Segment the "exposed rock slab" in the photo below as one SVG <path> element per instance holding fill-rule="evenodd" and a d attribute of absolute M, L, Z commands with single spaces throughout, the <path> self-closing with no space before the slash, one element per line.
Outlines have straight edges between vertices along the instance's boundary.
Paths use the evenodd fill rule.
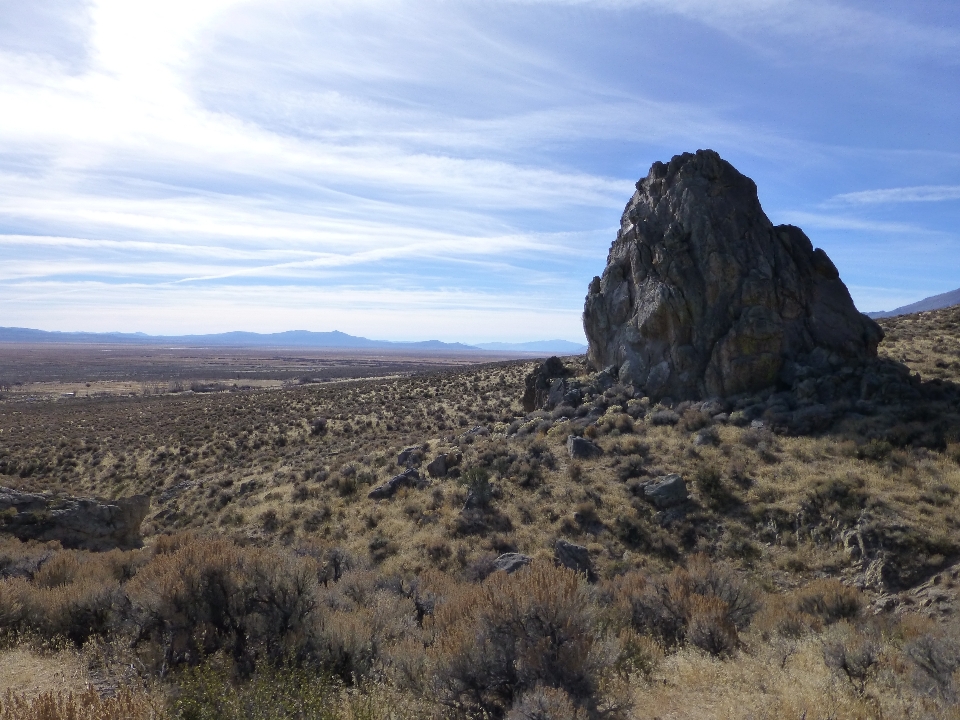
<path fill-rule="evenodd" d="M 399 474 L 382 484 L 372 489 L 368 494 L 368 498 L 373 499 L 384 499 L 392 497 L 403 487 L 421 487 L 427 484 L 416 469 L 411 468 Z"/>
<path fill-rule="evenodd" d="M 602 276 L 591 281 L 584 309 L 584 327 L 589 343 L 588 360 L 595 369 L 615 368 L 621 383 L 630 384 L 653 399 L 727 397 L 776 385 L 789 361 L 805 366 L 824 360 L 835 366 L 860 364 L 874 357 L 883 332 L 875 322 L 857 311 L 833 263 L 822 249 L 815 249 L 801 229 L 788 225 L 773 226 L 761 208 L 755 184 L 712 150 L 677 155 L 667 164 L 655 162 L 646 178 L 641 180 L 624 212 Z M 822 357 L 810 361 L 816 350 Z"/>
<path fill-rule="evenodd" d="M 679 474 L 668 474 L 645 486 L 644 491 L 645 498 L 661 509 L 669 508 L 685 502 L 688 498 L 688 492 L 686 484 Z"/>
<path fill-rule="evenodd" d="M 102 500 L 78 497 L 59 497 L 17 491 L 0 486 L 0 532 L 10 534 L 22 540 L 59 541 L 64 547 L 89 550 L 130 549 L 142 546 L 141 525 L 149 509 L 150 501 L 148 496 L 140 495 L 114 500 Z"/>

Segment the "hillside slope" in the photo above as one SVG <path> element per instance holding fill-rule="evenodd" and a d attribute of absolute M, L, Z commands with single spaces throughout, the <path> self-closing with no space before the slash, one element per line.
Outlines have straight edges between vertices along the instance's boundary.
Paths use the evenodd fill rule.
<path fill-rule="evenodd" d="M 0 401 L 0 485 L 54 493 L 116 497 L 143 491 L 152 497 L 143 550 L 101 555 L 0 541 L 0 623 L 6 631 L 70 635 L 82 646 L 91 635 L 68 624 L 74 606 L 103 608 L 101 631 L 119 640 L 116 660 L 95 665 L 102 681 L 118 685 L 133 666 L 148 683 L 163 669 L 168 695 L 204 703 L 203 687 L 251 701 L 267 688 L 305 698 L 298 674 L 270 675 L 291 656 L 314 678 L 335 678 L 327 696 L 311 696 L 346 719 L 356 698 L 397 717 L 517 717 L 525 702 L 554 708 L 546 717 L 955 717 L 956 669 L 960 668 L 960 523 L 960 423 L 951 383 L 959 378 L 956 310 L 886 320 L 882 353 L 935 378 L 917 386 L 924 403 L 850 413 L 832 427 L 813 435 L 775 434 L 763 423 L 689 404 L 670 408 L 627 397 L 617 385 L 586 392 L 581 404 L 523 413 L 520 400 L 531 363 L 505 362 L 408 377 L 262 391 L 59 400 L 54 402 Z M 193 577 L 221 578 L 228 597 L 245 598 L 221 628 L 190 589 Z M 534 668 L 499 685 L 480 672 L 502 672 L 492 648 L 513 647 Z M 553 618 L 549 637 L 518 638 L 518 625 L 496 625 L 497 618 L 531 617 Z M 578 547 L 585 575 L 551 570 L 560 540 Z M 412 464 L 424 479 L 381 498 L 368 495 Z M 653 492 L 655 482 L 679 474 L 690 497 L 662 503 Z M 567 449 L 571 432 L 595 443 L 601 453 L 574 459 Z M 532 566 L 509 576 L 496 569 L 498 556 L 533 558 Z M 581 641 L 568 655 L 543 651 L 569 631 Z M 282 600 L 298 603 L 286 621 L 263 610 Z M 567 369 L 587 386 L 599 380 L 578 360 Z M 443 453 L 449 468 L 434 478 L 425 467 Z M 209 670 L 200 686 L 188 668 L 199 663 Z M 197 613 L 165 615 L 189 600 Z M 545 681 L 561 690 L 536 690 Z"/>

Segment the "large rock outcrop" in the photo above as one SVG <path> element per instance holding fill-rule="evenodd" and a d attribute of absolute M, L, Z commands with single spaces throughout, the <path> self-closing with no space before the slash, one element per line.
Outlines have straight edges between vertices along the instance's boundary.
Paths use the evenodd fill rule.
<path fill-rule="evenodd" d="M 761 209 L 755 184 L 710 149 L 676 156 L 667 164 L 656 162 L 627 205 L 602 275 L 591 281 L 582 319 L 589 343 L 588 360 L 597 370 L 614 366 L 622 384 L 631 384 L 652 398 L 693 399 L 753 392 L 776 384 L 791 365 L 860 365 L 874 356 L 884 333 L 874 321 L 857 311 L 836 268 L 822 249 L 815 249 L 799 227 L 772 224 Z"/>
<path fill-rule="evenodd" d="M 142 546 L 141 525 L 149 509 L 150 501 L 147 495 L 139 495 L 107 501 L 90 498 L 60 497 L 18 491 L 0 486 L 0 533 L 10 534 L 22 540 L 59 541 L 63 547 L 92 550 L 129 549 Z"/>

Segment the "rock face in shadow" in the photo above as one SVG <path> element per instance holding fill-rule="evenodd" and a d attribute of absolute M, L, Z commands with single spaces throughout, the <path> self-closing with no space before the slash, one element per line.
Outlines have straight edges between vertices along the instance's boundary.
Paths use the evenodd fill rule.
<path fill-rule="evenodd" d="M 832 261 L 794 225 L 773 226 L 760 207 L 755 184 L 712 150 L 677 155 L 667 164 L 656 162 L 627 205 L 602 276 L 593 278 L 584 306 L 583 323 L 589 343 L 588 360 L 596 370 L 614 367 L 621 383 L 630 384 L 652 398 L 690 399 L 733 396 L 776 385 L 787 365 L 861 365 L 874 356 L 884 333 L 874 321 L 857 311 Z"/>
<path fill-rule="evenodd" d="M 142 546 L 141 525 L 150 505 L 149 496 L 140 495 L 108 501 L 90 498 L 60 497 L 22 492 L 0 486 L 0 533 L 10 534 L 22 540 L 59 541 L 63 547 L 89 550 L 130 549 Z"/>

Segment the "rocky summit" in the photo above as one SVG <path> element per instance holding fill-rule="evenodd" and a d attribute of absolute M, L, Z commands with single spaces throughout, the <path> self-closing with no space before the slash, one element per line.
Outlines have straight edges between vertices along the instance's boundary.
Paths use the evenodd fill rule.
<path fill-rule="evenodd" d="M 603 273 L 591 281 L 582 318 L 589 343 L 588 360 L 596 370 L 607 369 L 650 398 L 690 399 L 734 396 L 793 381 L 797 367 L 859 367 L 875 356 L 883 333 L 879 326 L 856 309 L 837 270 L 825 252 L 815 248 L 801 229 L 790 225 L 773 226 L 761 208 L 755 183 L 710 149 L 674 156 L 669 163 L 655 162 L 626 206 Z"/>

